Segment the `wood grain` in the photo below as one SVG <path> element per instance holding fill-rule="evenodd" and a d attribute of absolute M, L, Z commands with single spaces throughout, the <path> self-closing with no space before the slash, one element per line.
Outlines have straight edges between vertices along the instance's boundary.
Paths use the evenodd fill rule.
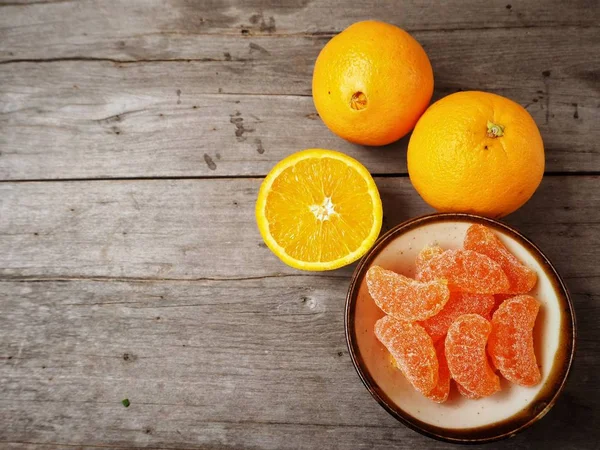
<path fill-rule="evenodd" d="M 203 35 L 257 36 L 304 35 L 330 35 L 342 30 L 354 22 L 371 18 L 387 21 L 412 31 L 451 30 L 476 30 L 492 28 L 531 29 L 542 27 L 553 29 L 564 27 L 597 27 L 600 22 L 600 9 L 596 0 L 576 0 L 565 2 L 559 0 L 516 2 L 497 0 L 482 2 L 475 0 L 451 0 L 442 2 L 411 0 L 401 2 L 353 1 L 332 0 L 328 1 L 289 0 L 273 2 L 229 0 L 225 1 L 155 0 L 102 0 L 53 1 L 45 2 L 4 0 L 0 20 L 0 40 L 3 44 L 0 53 L 1 59 L 28 58 L 102 57 L 133 56 L 140 58 L 155 58 L 174 52 L 181 57 L 195 57 L 194 43 Z M 571 35 L 573 31 L 565 30 L 557 35 Z M 493 48 L 496 42 L 488 42 L 487 48 Z"/>
<path fill-rule="evenodd" d="M 0 297 L 3 307 L 0 324 L 4 363 L 0 368 L 2 382 L 0 443 L 8 441 L 95 446 L 181 448 L 342 448 L 449 448 L 421 436 L 395 422 L 367 393 L 354 371 L 346 349 L 343 330 L 343 306 L 348 277 L 317 275 L 308 278 L 300 277 L 226 281 L 104 281 L 82 280 L 56 281 L 0 281 Z M 593 276 L 574 295 L 580 321 L 579 356 L 565 393 L 543 423 L 510 442 L 519 448 L 535 448 L 550 442 L 555 448 L 584 448 L 600 435 L 595 426 L 596 414 L 572 416 L 572 411 L 594 411 L 599 389 L 595 318 L 600 311 L 599 277 Z M 125 409 L 120 402 L 127 397 L 131 406 Z M 508 448 L 506 443 L 485 448 Z"/>
<path fill-rule="evenodd" d="M 600 313 L 600 176 L 600 83 L 600 8 L 597 0 L 407 1 L 402 2 L 281 0 L 0 0 L 0 419 L 0 448 L 50 450 L 69 448 L 113 449 L 446 449 L 452 447 L 423 437 L 396 422 L 373 400 L 361 384 L 348 356 L 343 331 L 344 297 L 354 265 L 329 273 L 301 273 L 282 264 L 263 244 L 254 222 L 254 203 L 261 179 L 279 159 L 308 146 L 338 149 L 358 158 L 375 175 L 385 205 L 384 229 L 431 210 L 414 192 L 406 175 L 406 139 L 381 150 L 355 146 L 333 136 L 318 118 L 310 97 L 312 69 L 317 54 L 330 37 L 355 21 L 374 17 L 409 29 L 429 53 L 436 76 L 435 99 L 459 90 L 481 89 L 507 96 L 524 105 L 537 121 L 545 141 L 548 173 L 533 199 L 507 220 L 539 245 L 554 263 L 572 292 L 578 319 L 578 348 L 574 368 L 564 393 L 546 419 L 510 441 L 487 445 L 481 449 L 595 449 L 600 447 L 600 329 L 597 318 Z"/>
<path fill-rule="evenodd" d="M 265 175 L 276 162 L 295 151 L 309 147 L 336 148 L 360 159 L 375 174 L 406 174 L 405 152 L 408 138 L 384 149 L 369 149 L 347 143 L 330 133 L 317 115 L 310 97 L 313 62 L 327 38 L 273 37 L 265 40 L 227 36 L 198 36 L 187 48 L 194 52 L 184 55 L 196 59 L 123 63 L 108 61 L 57 61 L 42 63 L 23 62 L 0 65 L 0 179 L 34 179 Z M 430 54 L 436 72 L 436 99 L 458 90 L 478 89 L 491 91 L 510 97 L 527 108 L 540 126 L 547 153 L 547 171 L 555 172 L 600 171 L 600 152 L 596 144 L 600 139 L 600 92 L 597 81 L 600 70 L 600 33 L 594 28 L 573 30 L 573 38 L 567 41 L 553 29 L 497 29 L 456 32 L 424 32 L 418 36 Z M 169 58 L 180 57 L 184 47 L 174 47 L 158 57 Z M 111 55 L 129 60 L 140 55 Z"/>
<path fill-rule="evenodd" d="M 368 395 L 355 374 L 344 347 L 342 316 L 344 299 L 352 267 L 329 273 L 309 274 L 288 269 L 263 247 L 254 226 L 253 205 L 260 179 L 231 179 L 227 180 L 176 180 L 1 183 L 0 188 L 0 255 L 5 255 L 0 273 L 3 314 L 0 318 L 0 336 L 6 363 L 0 370 L 2 396 L 0 441 L 122 447 L 195 448 L 382 448 L 447 447 L 426 439 L 395 423 Z M 579 321 L 578 361 L 563 397 L 541 425 L 510 442 L 526 449 L 546 444 L 560 448 L 586 448 L 597 439 L 595 404 L 599 394 L 597 327 L 599 280 L 596 249 L 599 244 L 598 196 L 579 193 L 593 193 L 599 177 L 546 177 L 535 198 L 509 220 L 541 246 L 563 275 L 573 294 Z M 377 178 L 386 211 L 386 227 L 428 211 L 404 178 Z M 118 402 L 128 397 L 133 405 L 126 409 Z M 487 448 L 506 448 L 506 443 Z"/>
<path fill-rule="evenodd" d="M 254 205 L 261 179 L 220 179 L 216 180 L 178 180 L 0 183 L 0 255 L 4 255 L 0 271 L 0 276 L 44 278 L 78 277 L 180 279 L 298 276 L 299 272 L 284 265 L 264 245 L 255 224 Z M 566 277 L 579 275 L 580 265 L 574 266 L 570 259 L 576 259 L 591 275 L 600 276 L 596 263 L 596 250 L 600 245 L 600 197 L 595 194 L 599 181 L 598 176 L 555 177 L 545 177 L 539 190 L 528 204 L 507 220 L 540 245 Z M 407 178 L 376 178 L 384 203 L 385 227 L 390 227 L 406 219 L 432 211 L 415 192 Z M 336 273 L 350 275 L 351 267 Z"/>

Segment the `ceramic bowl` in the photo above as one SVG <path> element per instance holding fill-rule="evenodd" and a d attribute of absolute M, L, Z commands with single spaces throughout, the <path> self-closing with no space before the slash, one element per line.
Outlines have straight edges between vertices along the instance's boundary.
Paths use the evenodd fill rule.
<path fill-rule="evenodd" d="M 457 443 L 483 443 L 511 437 L 541 419 L 555 403 L 565 384 L 574 354 L 576 330 L 574 309 L 566 286 L 546 256 L 529 240 L 517 231 L 503 223 L 474 215 L 449 213 L 430 215 L 413 219 L 399 225 L 383 235 L 356 268 L 347 294 L 345 321 L 346 338 L 352 360 L 363 383 L 379 404 L 400 422 L 425 435 L 436 439 Z M 387 351 L 374 335 L 374 323 L 384 315 L 369 295 L 365 281 L 366 271 L 375 264 L 410 277 L 414 277 L 414 260 L 425 245 L 438 244 L 444 249 L 461 248 L 467 228 L 475 222 L 490 227 L 514 255 L 538 273 L 538 282 L 532 293 L 542 304 L 534 330 L 535 351 L 543 380 L 535 387 L 524 387 L 512 384 L 502 378 L 502 391 L 484 399 L 470 400 L 460 396 L 453 382 L 449 400 L 442 404 L 434 403 L 414 390 L 400 372 L 393 367 Z"/>

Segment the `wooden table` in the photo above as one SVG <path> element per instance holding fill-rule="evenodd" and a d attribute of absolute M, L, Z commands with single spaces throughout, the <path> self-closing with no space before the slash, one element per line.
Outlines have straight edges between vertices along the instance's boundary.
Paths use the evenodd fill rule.
<path fill-rule="evenodd" d="M 458 90 L 479 89 L 503 94 L 523 104 L 538 122 L 546 145 L 547 172 L 540 189 L 526 206 L 506 219 L 535 241 L 553 260 L 573 293 L 579 327 L 578 350 L 570 381 L 559 402 L 542 422 L 510 441 L 486 446 L 492 448 L 598 449 L 600 441 L 600 177 L 600 3 L 596 0 L 500 1 L 450 0 L 443 2 L 310 1 L 76 0 L 0 0 L 0 447 L 11 449 L 101 448 L 320 449 L 450 448 L 409 430 L 390 417 L 367 393 L 355 372 L 346 349 L 343 322 L 344 299 L 352 267 L 327 273 L 303 273 L 284 266 L 264 245 L 255 226 L 253 207 L 261 179 L 277 161 L 297 150 L 315 146 L 341 150 L 361 160 L 375 176 L 384 201 L 385 228 L 430 211 L 411 186 L 406 174 L 406 138 L 385 149 L 368 149 L 343 142 L 327 130 L 316 113 L 311 96 L 311 76 L 314 59 L 328 39 L 354 21 L 375 17 L 404 27 L 423 44 L 435 68 L 436 99 Z"/>

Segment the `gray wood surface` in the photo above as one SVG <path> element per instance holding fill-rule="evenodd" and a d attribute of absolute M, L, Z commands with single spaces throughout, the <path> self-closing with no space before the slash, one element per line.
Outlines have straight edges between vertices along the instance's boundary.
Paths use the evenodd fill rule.
<path fill-rule="evenodd" d="M 159 54 L 171 41 L 181 45 L 181 40 L 192 39 L 199 35 L 246 35 L 265 36 L 299 34 L 313 35 L 332 34 L 357 21 L 371 19 L 389 21 L 411 30 L 477 30 L 493 28 L 596 27 L 600 20 L 597 0 L 533 0 L 525 1 L 493 0 L 482 2 L 475 0 L 449 0 L 442 2 L 411 0 L 401 2 L 355 1 L 333 0 L 325 1 L 295 0 L 270 1 L 252 0 L 248 1 L 236 0 L 213 1 L 207 0 L 54 0 L 0 0 L 3 10 L 2 23 L 7 45 L 0 53 L 5 57 L 35 58 L 85 56 L 98 56 L 99 52 L 113 51 L 121 45 L 120 40 L 131 41 L 138 48 L 146 48 L 154 55 Z"/>
<path fill-rule="evenodd" d="M 19 42 L 27 42 L 42 60 L 5 59 L 0 66 L 0 176 L 4 179 L 22 179 L 265 175 L 278 160 L 299 149 L 314 147 L 338 149 L 359 158 L 375 174 L 406 174 L 406 138 L 378 152 L 350 144 L 331 134 L 319 119 L 310 96 L 313 63 L 329 36 L 262 36 L 186 34 L 166 37 L 166 45 L 134 43 L 103 49 L 98 41 L 95 60 L 87 60 L 85 45 L 70 45 L 80 56 L 56 56 L 44 46 L 21 37 Z M 436 99 L 461 89 L 487 90 L 510 97 L 527 108 L 538 123 L 545 142 L 548 172 L 600 171 L 600 126 L 600 51 L 600 27 L 568 27 L 558 32 L 556 27 L 523 27 L 446 31 L 415 31 L 431 58 L 436 78 Z M 10 31 L 20 26 L 0 30 L 0 42 L 12 42 Z M 49 20 L 44 14 L 38 20 Z"/>
<path fill-rule="evenodd" d="M 405 139 L 384 149 L 368 149 L 346 143 L 331 134 L 316 115 L 310 94 L 311 71 L 316 55 L 329 38 L 354 21 L 377 17 L 405 27 L 425 46 L 435 68 L 437 98 L 462 89 L 484 89 L 507 95 L 527 107 L 541 128 L 547 152 L 547 175 L 532 200 L 505 221 L 519 228 L 545 251 L 566 280 L 575 301 L 579 332 L 576 361 L 565 392 L 547 417 L 528 431 L 507 442 L 488 445 L 487 449 L 594 449 L 600 447 L 600 326 L 600 150 L 600 5 L 597 0 L 397 2 L 348 1 L 38 0 L 0 0 L 0 448 L 45 450 L 69 448 L 256 449 L 452 448 L 421 436 L 397 423 L 369 396 L 356 375 L 346 349 L 343 325 L 344 297 L 354 265 L 328 273 L 304 273 L 285 266 L 263 245 L 254 221 L 254 204 L 261 179 L 278 160 L 301 148 L 318 147 L 337 149 L 359 158 L 375 175 L 384 203 L 384 229 L 430 210 L 417 195 L 406 176 Z M 119 402 L 129 397 L 129 409 Z"/>
<path fill-rule="evenodd" d="M 0 254 L 6 255 L 0 277 L 3 310 L 0 327 L 5 357 L 0 441 L 127 446 L 189 447 L 219 443 L 224 448 L 329 448 L 444 447 L 395 424 L 368 395 L 357 378 L 347 354 L 343 332 L 343 304 L 352 267 L 325 274 L 307 274 L 287 268 L 265 249 L 255 228 L 252 215 L 259 179 L 53 182 L 1 183 L 0 188 Z M 599 388 L 597 345 L 600 279 L 597 266 L 600 196 L 578 196 L 579 192 L 591 192 L 600 180 L 596 176 L 547 177 L 531 202 L 507 220 L 533 238 L 556 264 L 574 295 L 580 326 L 578 361 L 561 402 L 540 425 L 510 442 L 532 448 L 544 441 L 565 448 L 584 448 L 599 437 L 595 425 Z M 430 211 L 413 192 L 407 178 L 378 178 L 388 225 Z M 586 412 L 577 422 L 576 433 L 563 430 L 573 426 L 572 410 Z M 127 410 L 118 403 L 127 396 L 133 404 Z"/>
<path fill-rule="evenodd" d="M 302 276 L 309 280 L 318 275 L 297 271 L 280 262 L 263 244 L 255 223 L 254 206 L 261 179 L 199 179 L 195 180 L 146 180 L 0 183 L 0 254 L 5 256 L 0 272 L 3 277 L 66 278 L 95 277 L 172 279 L 225 278 L 275 276 Z M 597 176 L 546 176 L 532 200 L 506 220 L 540 245 L 566 277 L 581 275 L 581 270 L 600 277 L 600 268 L 595 265 L 600 245 L 600 196 L 584 194 L 597 191 L 600 180 Z M 407 177 L 376 178 L 384 205 L 384 229 L 418 215 L 433 212 L 414 191 Z M 331 273 L 348 277 L 352 270 L 350 266 Z M 570 251 L 572 258 L 562 261 Z"/>

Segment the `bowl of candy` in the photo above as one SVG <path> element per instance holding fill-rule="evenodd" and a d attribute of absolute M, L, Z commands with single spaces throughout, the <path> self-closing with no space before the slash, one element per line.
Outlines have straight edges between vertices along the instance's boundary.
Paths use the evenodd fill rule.
<path fill-rule="evenodd" d="M 546 256 L 529 240 L 516 230 L 499 221 L 469 214 L 443 213 L 416 218 L 399 225 L 382 236 L 356 268 L 349 289 L 346 302 L 345 327 L 349 353 L 360 378 L 375 400 L 400 422 L 429 437 L 455 443 L 484 443 L 512 437 L 542 418 L 556 402 L 566 382 L 575 351 L 576 326 L 574 308 L 566 286 Z"/>

